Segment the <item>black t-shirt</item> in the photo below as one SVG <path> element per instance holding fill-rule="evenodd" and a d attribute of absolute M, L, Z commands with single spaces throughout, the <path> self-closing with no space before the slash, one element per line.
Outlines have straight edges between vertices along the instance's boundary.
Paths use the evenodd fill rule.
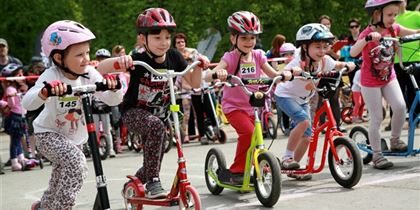
<path fill-rule="evenodd" d="M 149 110 L 166 108 L 166 106 L 169 102 L 170 98 L 169 93 L 169 86 L 166 78 L 161 77 L 151 74 L 148 70 L 141 66 L 135 66 L 135 70 L 128 70 L 130 73 L 130 81 L 127 92 L 124 97 L 123 106 L 123 112 L 133 107 L 140 107 Z M 133 60 L 146 62 L 148 64 L 153 68 L 157 70 L 173 70 L 177 72 L 183 71 L 188 65 L 187 61 L 183 57 L 181 53 L 174 49 L 169 49 L 166 54 L 166 58 L 164 62 L 160 64 L 155 62 L 146 52 L 140 53 L 136 53 L 132 55 Z"/>

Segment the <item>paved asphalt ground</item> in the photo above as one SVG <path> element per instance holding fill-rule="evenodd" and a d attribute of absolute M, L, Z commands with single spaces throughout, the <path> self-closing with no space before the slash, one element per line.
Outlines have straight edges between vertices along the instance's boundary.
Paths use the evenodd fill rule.
<path fill-rule="evenodd" d="M 345 189 L 338 185 L 331 175 L 327 165 L 321 173 L 313 175 L 313 181 L 299 182 L 282 175 L 282 190 L 280 199 L 273 209 L 290 210 L 336 209 L 345 210 L 362 209 L 371 210 L 420 210 L 420 157 L 389 157 L 396 164 L 392 169 L 383 171 L 373 169 L 371 165 L 364 165 L 362 179 L 353 189 Z M 236 145 L 236 134 L 230 126 L 224 126 L 229 138 L 227 144 L 211 144 L 205 147 L 194 141 L 184 146 L 184 152 L 187 159 L 188 176 L 192 184 L 200 194 L 203 207 L 209 210 L 228 209 L 232 210 L 257 209 L 265 209 L 259 202 L 254 192 L 244 194 L 226 189 L 218 196 L 212 195 L 207 189 L 204 178 L 204 161 L 208 150 L 213 147 L 219 147 L 224 153 L 229 165 L 232 161 Z M 30 171 L 20 172 L 11 172 L 10 167 L 6 167 L 6 174 L 0 176 L 0 210 L 19 210 L 30 209 L 31 203 L 39 199 L 47 185 L 51 171 L 51 166 L 47 163 L 44 169 L 35 168 Z M 108 185 L 108 193 L 112 209 L 125 209 L 121 193 L 122 187 L 126 180 L 125 176 L 133 174 L 142 163 L 142 154 L 126 150 L 115 158 L 109 159 L 102 162 Z M 96 194 L 92 160 L 88 159 L 89 175 L 77 199 L 76 209 L 86 210 L 92 208 Z M 177 166 L 176 161 L 176 150 L 172 149 L 164 158 L 161 175 L 162 182 L 165 189 L 169 189 Z M 276 156 L 281 157 L 288 139 L 280 133 L 270 149 Z M 9 156 L 8 150 L 9 144 L 8 136 L 1 134 L 0 139 L 0 154 L 3 161 L 7 160 Z M 415 146 L 420 148 L 420 129 L 416 129 Z M 178 209 L 177 207 L 167 208 L 146 205 L 146 209 Z M 389 138 L 390 132 L 383 132 L 384 138 Z M 407 130 L 403 130 L 403 139 L 407 138 Z M 267 140 L 266 146 L 272 141 Z M 319 165 L 320 158 L 316 161 Z M 303 159 L 302 164 L 307 162 Z"/>

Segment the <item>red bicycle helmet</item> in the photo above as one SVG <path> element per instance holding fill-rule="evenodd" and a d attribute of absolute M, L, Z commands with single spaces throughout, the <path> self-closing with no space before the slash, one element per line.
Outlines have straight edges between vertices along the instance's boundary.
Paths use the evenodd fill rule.
<path fill-rule="evenodd" d="M 166 10 L 162 8 L 149 8 L 139 15 L 137 19 L 136 26 L 138 33 L 146 33 L 150 31 L 150 30 L 163 29 L 173 30 L 176 29 L 176 24 L 171 14 Z"/>
<path fill-rule="evenodd" d="M 227 20 L 228 24 L 228 27 L 230 31 L 236 34 L 248 34 L 257 35 L 262 33 L 262 30 L 259 18 L 254 14 L 252 12 L 246 11 L 238 11 L 229 16 Z"/>

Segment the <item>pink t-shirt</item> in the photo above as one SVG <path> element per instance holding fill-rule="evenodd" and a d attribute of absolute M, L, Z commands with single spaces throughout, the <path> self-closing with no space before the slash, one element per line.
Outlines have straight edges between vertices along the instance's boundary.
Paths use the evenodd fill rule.
<path fill-rule="evenodd" d="M 365 46 L 362 51 L 362 57 L 363 61 L 361 69 L 361 85 L 367 87 L 381 87 L 387 84 L 392 80 L 396 78 L 396 75 L 393 67 L 394 63 L 394 57 L 396 52 L 394 48 L 395 44 L 392 44 L 388 47 L 380 49 L 381 48 L 376 48 L 379 44 L 379 42 L 370 41 Z M 373 31 L 371 27 L 367 27 L 359 36 L 359 40 L 361 39 L 365 39 L 366 36 Z M 394 36 L 398 36 L 400 32 L 400 26 L 397 24 L 393 24 L 392 27 L 394 30 Z M 381 33 L 383 37 L 387 36 L 389 37 L 393 35 L 389 29 Z"/>
<path fill-rule="evenodd" d="M 253 115 L 253 109 L 249 103 L 249 96 L 245 94 L 241 87 L 233 87 L 235 88 L 228 87 L 224 87 L 223 92 L 223 96 L 222 105 L 224 113 L 229 113 L 236 110 L 241 110 L 246 112 L 250 115 Z M 241 60 L 240 64 L 240 68 L 236 76 L 243 78 L 260 78 L 262 74 L 261 66 L 268 61 L 263 52 L 259 50 L 252 50 L 252 62 L 248 63 Z M 229 51 L 231 52 L 226 52 L 221 59 L 227 63 L 227 69 L 228 74 L 234 74 L 237 68 L 239 58 L 239 54 L 235 51 Z M 256 90 L 259 88 L 256 86 L 247 86 L 251 90 Z"/>
<path fill-rule="evenodd" d="M 11 112 L 18 114 L 26 114 L 26 110 L 22 107 L 21 103 L 21 99 L 22 95 L 18 94 L 17 90 L 15 87 L 9 86 L 6 90 L 6 95 L 15 95 L 13 96 L 8 97 L 8 105 L 10 109 Z"/>

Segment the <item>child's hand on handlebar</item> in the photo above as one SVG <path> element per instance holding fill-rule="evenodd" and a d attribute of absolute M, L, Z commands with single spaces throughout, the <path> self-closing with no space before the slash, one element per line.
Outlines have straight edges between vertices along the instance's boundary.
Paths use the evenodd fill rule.
<path fill-rule="evenodd" d="M 348 73 L 349 72 L 353 71 L 356 67 L 356 64 L 353 62 L 346 62 L 345 67 L 349 68 L 348 69 Z"/>
<path fill-rule="evenodd" d="M 382 36 L 380 33 L 376 32 L 373 32 L 369 33 L 369 35 L 365 37 L 365 40 L 368 41 L 381 41 L 379 40 L 383 37 Z"/>
<path fill-rule="evenodd" d="M 106 84 L 110 90 L 112 90 L 116 89 L 117 83 L 117 78 L 115 74 L 106 74 L 104 75 L 103 76 L 104 80 L 104 84 Z"/>
<path fill-rule="evenodd" d="M 293 75 L 292 74 L 290 71 L 283 71 L 283 72 L 279 74 L 282 76 L 283 76 L 282 81 L 289 81 L 291 80 Z"/>
<path fill-rule="evenodd" d="M 132 57 L 129 55 L 125 55 L 118 57 L 116 62 L 114 64 L 114 68 L 117 69 L 129 69 L 133 70 L 135 69 L 133 63 Z"/>
<path fill-rule="evenodd" d="M 48 82 L 44 81 L 44 86 L 41 90 L 39 96 L 44 100 L 50 96 L 61 96 L 66 94 L 67 90 L 67 86 L 66 84 L 59 80 L 53 80 L 55 81 Z"/>
<path fill-rule="evenodd" d="M 198 55 L 200 56 L 196 59 L 201 62 L 198 66 L 199 67 L 203 69 L 207 69 L 210 63 L 208 58 L 207 57 L 203 55 Z"/>
<path fill-rule="evenodd" d="M 227 79 L 228 74 L 226 70 L 224 69 L 217 69 L 215 73 L 214 71 L 213 78 L 214 79 L 218 79 L 222 81 L 226 81 Z"/>

